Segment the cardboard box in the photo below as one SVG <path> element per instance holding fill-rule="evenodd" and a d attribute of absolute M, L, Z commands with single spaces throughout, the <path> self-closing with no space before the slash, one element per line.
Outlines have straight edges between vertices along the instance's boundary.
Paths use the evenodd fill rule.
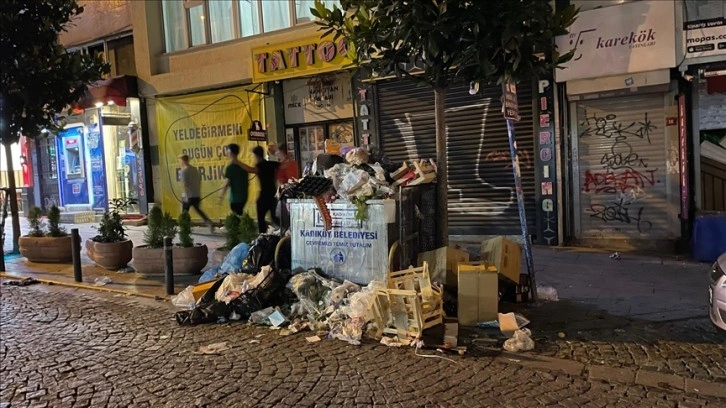
<path fill-rule="evenodd" d="M 418 257 L 418 264 L 421 265 L 426 261 L 429 265 L 429 270 L 432 282 L 438 282 L 443 283 L 448 287 L 456 287 L 458 282 L 456 277 L 457 265 L 460 262 L 468 262 L 470 258 L 469 252 L 451 247 L 443 247 L 432 251 L 420 253 Z"/>
<path fill-rule="evenodd" d="M 458 272 L 458 314 L 459 324 L 467 326 L 473 326 L 480 322 L 496 320 L 498 316 L 498 305 L 499 301 L 498 288 L 498 275 L 494 266 L 483 262 L 474 262 L 472 263 L 459 263 L 457 268 Z"/>
<path fill-rule="evenodd" d="M 522 252 L 519 244 L 502 236 L 483 241 L 481 248 L 481 259 L 495 266 L 499 274 L 517 284 L 519 284 L 521 269 Z"/>

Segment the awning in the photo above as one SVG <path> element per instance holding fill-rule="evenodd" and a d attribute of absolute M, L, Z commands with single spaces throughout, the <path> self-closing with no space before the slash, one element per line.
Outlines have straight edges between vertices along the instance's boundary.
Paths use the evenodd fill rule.
<path fill-rule="evenodd" d="M 717 68 L 707 69 L 704 73 L 704 77 L 706 81 L 706 89 L 708 94 L 721 93 L 726 94 L 726 67 Z"/>
<path fill-rule="evenodd" d="M 138 97 L 137 82 L 137 77 L 124 75 L 104 80 L 98 81 L 88 86 L 88 90 L 78 103 L 77 107 L 85 109 L 93 107 L 98 103 L 106 104 L 110 101 L 119 106 L 126 106 L 126 98 L 131 97 Z"/>

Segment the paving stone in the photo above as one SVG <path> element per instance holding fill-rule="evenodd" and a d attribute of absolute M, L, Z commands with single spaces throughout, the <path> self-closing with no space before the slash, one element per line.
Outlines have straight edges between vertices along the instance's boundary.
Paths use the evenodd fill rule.
<path fill-rule="evenodd" d="M 590 348 L 597 350 L 587 359 L 566 363 L 553 358 L 540 358 L 540 366 L 525 367 L 501 361 L 492 354 L 452 357 L 457 363 L 415 356 L 409 348 L 393 349 L 366 343 L 357 347 L 332 339 L 313 344 L 305 342 L 304 334 L 282 337 L 270 334 L 270 330 L 234 324 L 179 327 L 170 318 L 175 310 L 167 304 L 62 289 L 36 286 L 24 288 L 0 287 L 0 352 L 3 387 L 12 377 L 13 391 L 1 394 L 13 406 L 25 406 L 34 401 L 55 405 L 83 407 L 94 406 L 195 406 L 196 401 L 211 406 L 415 406 L 521 406 L 556 404 L 563 406 L 656 406 L 664 402 L 686 406 L 726 406 L 726 400 L 696 392 L 706 381 L 687 386 L 688 395 L 668 389 L 648 388 L 633 382 L 613 380 L 606 369 L 591 364 L 594 357 L 616 358 L 624 349 L 633 363 L 642 364 L 648 357 L 655 369 L 666 367 L 703 368 L 699 376 L 718 373 L 724 362 L 717 362 L 718 347 L 693 338 L 690 342 L 650 348 L 646 345 L 622 345 L 614 340 L 577 339 L 569 354 L 589 356 Z M 193 355 L 200 345 L 225 341 L 233 348 L 217 356 Z M 251 347 L 247 341 L 262 333 L 262 342 Z M 75 370 L 51 375 L 52 370 L 69 366 Z M 659 371 L 643 373 L 646 377 L 671 373 Z M 655 336 L 643 328 L 642 337 Z M 16 364 L 20 361 L 33 361 L 39 364 Z M 581 374 L 586 373 L 600 373 L 592 378 Z"/>

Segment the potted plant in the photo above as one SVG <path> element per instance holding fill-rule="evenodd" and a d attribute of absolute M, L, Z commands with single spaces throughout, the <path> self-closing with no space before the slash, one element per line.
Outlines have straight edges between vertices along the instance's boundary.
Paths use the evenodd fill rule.
<path fill-rule="evenodd" d="M 219 264 L 223 262 L 229 251 L 242 242 L 251 243 L 257 236 L 257 226 L 254 220 L 245 211 L 241 217 L 234 214 L 228 215 L 224 223 L 224 227 L 226 236 L 225 245 L 215 250 L 212 255 L 212 260 L 214 264 Z"/>
<path fill-rule="evenodd" d="M 183 211 L 178 219 L 178 228 L 179 244 L 173 249 L 174 267 L 175 273 L 186 274 L 198 274 L 206 265 L 208 261 L 208 247 L 203 244 L 195 244 L 191 234 L 192 223 L 188 212 Z M 178 267 L 180 270 L 177 272 Z"/>
<path fill-rule="evenodd" d="M 146 225 L 147 220 L 145 215 L 136 213 L 129 214 L 129 209 L 132 209 L 139 204 L 137 199 L 125 197 L 127 198 L 116 198 L 109 200 L 109 207 L 112 212 L 118 212 L 125 225 L 138 226 Z"/>
<path fill-rule="evenodd" d="M 92 238 L 86 241 L 86 250 L 88 257 L 92 260 L 99 266 L 106 269 L 115 270 L 126 267 L 132 258 L 133 242 L 126 237 L 126 228 L 122 219 L 118 211 L 113 210 L 104 214 L 99 224 L 98 229 L 99 234 Z"/>
<path fill-rule="evenodd" d="M 72 261 L 72 238 L 67 233 L 64 227 L 60 226 L 60 211 L 57 206 L 53 206 L 49 211 L 47 216 L 48 222 L 46 226 L 41 219 L 41 210 L 36 207 L 31 208 L 29 212 L 28 219 L 30 230 L 28 235 L 19 238 L 19 245 L 21 254 L 31 262 L 44 263 L 68 263 Z"/>
<path fill-rule="evenodd" d="M 165 271 L 164 238 L 171 237 L 173 242 L 181 226 L 184 231 L 181 235 L 185 235 L 183 239 L 187 245 L 191 241 L 191 246 L 186 248 L 176 244 L 172 249 L 174 275 L 181 275 L 198 274 L 207 262 L 207 247 L 203 245 L 194 245 L 191 236 L 191 221 L 188 216 L 182 218 L 181 223 L 186 225 L 178 225 L 168 212 L 162 212 L 161 206 L 154 206 L 149 213 L 147 230 L 144 235 L 144 245 L 134 247 L 132 252 L 133 256 L 133 266 L 139 274 L 146 276 L 162 276 Z"/>

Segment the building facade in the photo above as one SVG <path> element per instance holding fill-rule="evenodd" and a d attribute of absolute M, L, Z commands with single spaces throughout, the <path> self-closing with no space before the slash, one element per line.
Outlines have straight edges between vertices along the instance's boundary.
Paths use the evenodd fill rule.
<path fill-rule="evenodd" d="M 147 172 L 144 163 L 141 134 L 145 126 L 140 100 L 136 91 L 136 66 L 134 54 L 130 1 L 99 2 L 81 2 L 85 11 L 73 21 L 66 32 L 61 33 L 59 40 L 69 51 L 100 56 L 111 66 L 107 78 L 89 86 L 85 96 L 73 106 L 72 113 L 65 117 L 66 127 L 57 133 L 42 132 L 34 137 L 35 143 L 32 156 L 37 164 L 33 180 L 33 203 L 45 211 L 55 205 L 70 213 L 106 212 L 112 200 L 129 200 L 136 204 L 125 206 L 122 210 L 133 213 L 145 208 Z"/>
<path fill-rule="evenodd" d="M 721 87 L 726 43 L 723 37 L 723 1 L 688 1 L 572 1 L 582 10 L 569 35 L 558 38 L 558 46 L 565 51 L 575 48 L 575 57 L 563 69 L 555 72 L 559 105 L 560 155 L 565 158 L 561 169 L 563 230 L 567 241 L 586 245 L 657 249 L 662 250 L 691 240 L 691 225 L 700 210 L 723 211 L 726 204 L 723 193 L 724 148 L 717 145 L 723 140 L 724 91 Z"/>

